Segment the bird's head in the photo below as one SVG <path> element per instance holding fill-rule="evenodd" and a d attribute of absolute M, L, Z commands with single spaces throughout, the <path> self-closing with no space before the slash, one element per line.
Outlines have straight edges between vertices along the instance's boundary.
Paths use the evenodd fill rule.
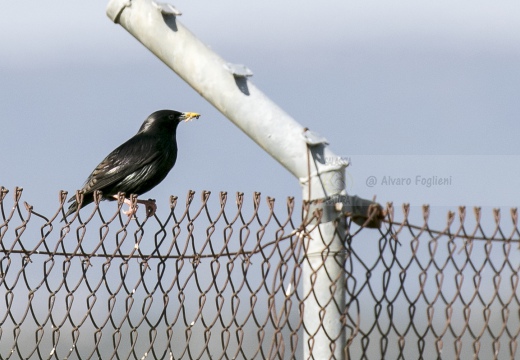
<path fill-rule="evenodd" d="M 139 133 L 148 133 L 170 131 L 170 132 L 174 131 L 179 123 L 183 121 L 187 121 L 186 122 L 195 118 L 199 118 L 200 114 L 191 112 L 182 112 L 171 110 L 161 110 L 153 113 L 144 121 L 138 132 Z"/>

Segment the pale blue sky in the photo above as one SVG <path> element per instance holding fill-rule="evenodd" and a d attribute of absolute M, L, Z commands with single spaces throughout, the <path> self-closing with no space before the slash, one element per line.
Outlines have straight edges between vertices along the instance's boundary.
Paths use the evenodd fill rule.
<path fill-rule="evenodd" d="M 380 1 L 346 2 L 341 0 L 317 2 L 285 1 L 178 1 L 173 4 L 184 13 L 178 20 L 227 61 L 246 64 L 255 73 L 251 81 L 302 124 L 325 136 L 338 155 L 352 157 L 353 166 L 348 170 L 352 193 L 386 202 L 439 205 L 453 207 L 463 204 L 506 207 L 520 203 L 518 157 L 520 73 L 520 3 L 516 1 L 401 1 L 397 4 Z M 244 191 L 248 196 L 255 190 L 283 201 L 286 195 L 301 196 L 298 182 L 118 25 L 113 24 L 105 15 L 106 2 L 11 2 L 0 5 L 0 43 L 3 51 L 0 60 L 0 149 L 1 159 L 0 184 L 12 190 L 17 185 L 25 188 L 24 199 L 45 214 L 55 211 L 60 188 L 73 192 L 106 154 L 135 133 L 148 114 L 163 107 L 203 113 L 201 119 L 179 128 L 178 140 L 180 149 L 178 164 L 165 181 L 148 194 L 165 207 L 171 193 L 184 198 L 187 190 Z M 413 177 L 422 176 L 453 176 L 454 187 L 437 188 L 365 186 L 367 176 Z M 435 159 L 421 155 L 444 155 Z M 489 155 L 481 164 L 479 157 Z"/>

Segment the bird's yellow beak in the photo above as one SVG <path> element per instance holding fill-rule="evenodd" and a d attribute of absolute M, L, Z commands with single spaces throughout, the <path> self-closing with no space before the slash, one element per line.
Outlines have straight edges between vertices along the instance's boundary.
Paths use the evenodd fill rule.
<path fill-rule="evenodd" d="M 193 119 L 198 119 L 200 116 L 200 114 L 192 112 L 187 112 L 183 113 L 185 123 Z"/>

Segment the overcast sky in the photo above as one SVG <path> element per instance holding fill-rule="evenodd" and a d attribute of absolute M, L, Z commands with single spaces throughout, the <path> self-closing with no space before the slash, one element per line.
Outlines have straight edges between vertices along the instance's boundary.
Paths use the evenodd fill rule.
<path fill-rule="evenodd" d="M 246 64 L 254 73 L 251 81 L 298 122 L 326 137 L 335 154 L 352 162 L 346 173 L 347 191 L 368 199 L 376 195 L 380 203 L 392 202 L 398 210 L 402 203 L 410 202 L 416 223 L 422 223 L 421 205 L 432 204 L 431 228 L 444 230 L 447 210 L 457 210 L 459 205 L 482 206 L 488 230 L 492 230 L 491 208 L 503 208 L 503 219 L 508 217 L 507 208 L 520 205 L 520 153 L 517 146 L 520 132 L 520 0 L 355 1 L 335 0 L 313 1 L 236 1 L 178 0 L 174 4 L 183 14 L 178 20 L 228 62 Z M 265 196 L 274 196 L 281 210 L 288 195 L 301 199 L 301 190 L 297 180 L 179 78 L 120 26 L 112 23 L 105 14 L 106 1 L 4 1 L 0 7 L 0 185 L 10 189 L 9 202 L 16 185 L 24 188 L 23 200 L 48 217 L 57 211 L 59 189 L 72 193 L 81 187 L 92 170 L 109 152 L 136 133 L 144 119 L 154 111 L 167 108 L 202 113 L 201 119 L 178 126 L 179 156 L 175 168 L 161 184 L 144 196 L 157 199 L 159 217 L 165 217 L 171 194 L 184 199 L 188 190 L 228 191 L 232 206 L 235 191 L 243 191 L 250 204 L 253 191 L 259 191 Z M 374 242 L 357 241 L 358 253 L 375 258 Z M 23 236 L 29 249 L 40 237 L 38 226 Z M 475 278 L 462 253 L 469 286 Z M 374 280 L 387 269 L 384 260 L 372 274 Z M 378 231 L 359 234 L 368 238 L 379 239 Z M 20 223 L 19 219 L 9 224 L 12 234 Z M 392 287 L 402 285 L 401 278 L 393 277 Z M 472 261 L 485 255 L 474 250 Z M 461 290 L 447 281 L 443 287 Z M 486 285 L 493 292 L 494 277 Z M 402 245 L 400 255 L 412 249 Z M 364 306 L 373 314 L 371 301 Z M 61 267 L 58 275 L 50 281 L 62 279 Z M 42 256 L 31 261 L 47 261 Z"/>
<path fill-rule="evenodd" d="M 370 199 L 375 194 L 380 202 L 442 205 L 452 208 L 475 205 L 508 207 L 520 204 L 518 188 L 520 176 L 518 144 L 520 105 L 520 3 L 516 1 L 400 1 L 396 4 L 383 1 L 201 1 L 178 0 L 174 5 L 184 13 L 178 20 L 227 61 L 245 64 L 255 73 L 251 81 L 297 121 L 326 137 L 337 155 L 351 159 L 352 166 L 347 169 L 347 191 Z M 176 166 L 164 182 L 146 196 L 156 198 L 160 207 L 167 204 L 170 193 L 184 198 L 187 190 L 242 191 L 249 197 L 255 190 L 276 197 L 281 203 L 289 195 L 301 197 L 298 182 L 124 30 L 105 16 L 106 1 L 6 2 L 0 6 L 0 89 L 1 95 L 0 118 L 0 184 L 11 190 L 16 186 L 24 187 L 24 199 L 43 213 L 54 213 L 60 189 L 75 191 L 104 156 L 135 133 L 144 119 L 155 110 L 166 108 L 202 113 L 202 118 L 178 128 L 179 158 Z M 427 186 L 428 178 L 450 178 L 450 184 Z M 367 185 L 367 178 L 376 177 L 376 184 Z M 405 185 L 395 183 L 400 178 Z"/>

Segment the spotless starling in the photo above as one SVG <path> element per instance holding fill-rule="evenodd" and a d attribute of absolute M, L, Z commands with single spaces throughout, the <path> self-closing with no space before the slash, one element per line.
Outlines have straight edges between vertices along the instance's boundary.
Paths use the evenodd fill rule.
<path fill-rule="evenodd" d="M 177 152 L 176 132 L 178 124 L 182 121 L 188 121 L 195 118 L 199 118 L 200 114 L 189 112 L 181 112 L 170 110 L 161 110 L 153 113 L 144 121 L 139 130 L 134 136 L 111 152 L 94 170 L 87 179 L 82 189 L 84 198 L 80 208 L 93 202 L 93 193 L 97 190 L 102 191 L 103 200 L 116 200 L 118 192 L 124 192 L 127 197 L 133 194 L 140 195 L 147 192 L 156 186 L 165 178 L 176 162 Z M 143 200 L 137 199 L 138 203 L 145 204 L 147 216 L 153 216 L 156 209 L 155 200 Z M 76 212 L 78 208 L 75 195 L 68 200 L 72 203 L 68 209 L 66 216 Z M 125 198 L 125 203 L 129 205 L 129 210 L 124 212 L 128 217 L 135 213 L 136 209 L 131 207 L 131 201 Z"/>

